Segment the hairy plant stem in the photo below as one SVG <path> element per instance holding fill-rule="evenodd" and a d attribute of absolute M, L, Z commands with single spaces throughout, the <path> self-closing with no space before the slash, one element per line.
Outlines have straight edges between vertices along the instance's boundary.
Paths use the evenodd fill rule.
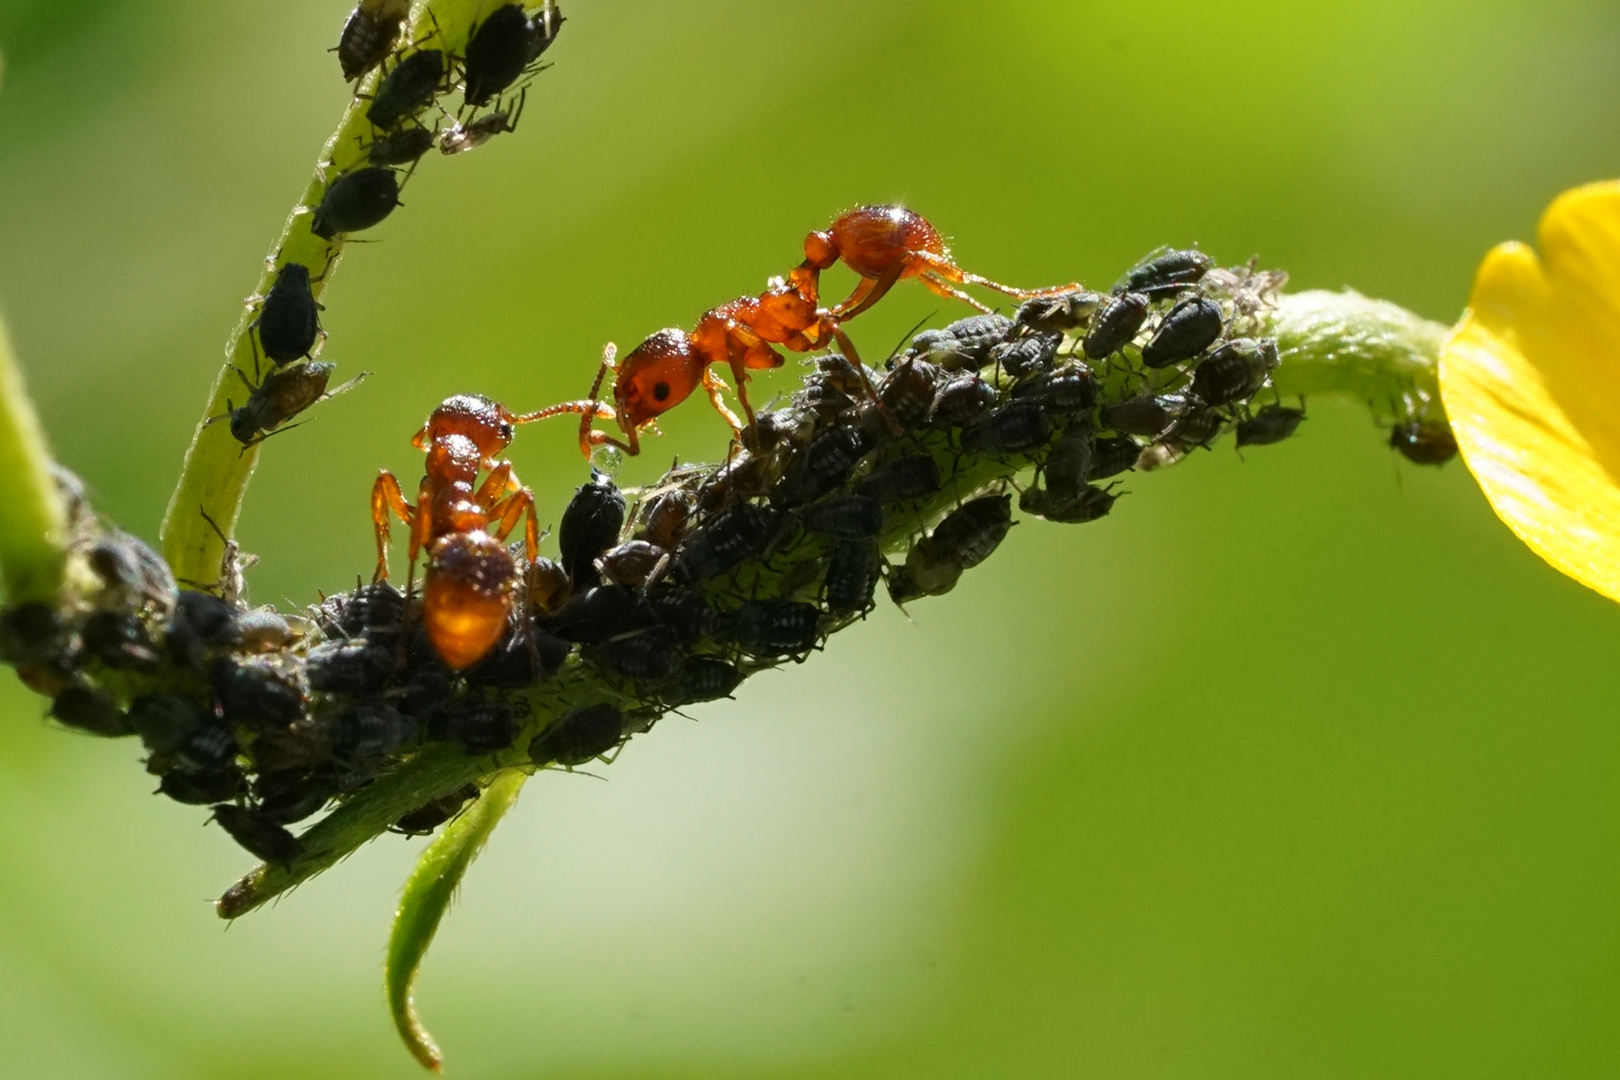
<path fill-rule="evenodd" d="M 60 590 L 66 558 L 66 523 L 62 499 L 51 471 L 51 459 L 43 432 L 15 360 L 5 324 L 0 319 L 0 574 L 4 583 L 6 603 L 13 606 L 31 602 L 52 602 Z"/>
<path fill-rule="evenodd" d="M 1277 336 L 1283 364 L 1272 374 L 1279 393 L 1320 398 L 1341 397 L 1368 403 L 1379 416 L 1405 402 L 1415 414 L 1440 418 L 1437 379 L 1438 346 L 1446 328 L 1385 302 L 1370 300 L 1355 293 L 1309 292 L 1279 297 L 1274 306 L 1258 314 L 1259 332 Z M 521 747 L 571 707 L 602 700 L 630 709 L 640 702 L 623 683 L 604 675 L 574 655 L 556 680 L 520 694 L 534 715 L 511 750 L 495 756 L 470 757 L 443 745 L 422 751 L 353 796 L 302 835 L 306 851 L 289 866 L 260 866 L 230 888 L 215 905 L 221 917 L 233 920 L 322 871 L 385 830 L 405 812 L 505 769 L 528 764 Z M 892 523 L 882 541 L 890 552 L 903 548 L 919 531 L 974 493 L 1031 468 L 1029 455 L 966 455 L 941 433 L 925 437 L 919 448 L 935 456 L 949 480 L 941 491 Z M 734 586 L 743 591 L 791 583 L 807 564 L 823 555 L 822 546 L 811 541 L 789 556 L 776 555 L 766 564 L 747 564 L 737 572 Z"/>
<path fill-rule="evenodd" d="M 216 579 L 225 543 L 204 518 L 204 512 L 228 536 L 233 535 L 245 492 L 260 453 L 259 445 L 244 447 L 218 419 L 227 416 L 232 404 L 241 404 L 249 392 L 242 379 L 272 366 L 258 354 L 252 327 L 258 311 L 251 299 L 227 341 L 225 362 L 216 377 L 190 445 L 161 527 L 162 552 L 177 578 L 207 582 Z M 312 215 L 331 179 L 364 163 L 373 129 L 366 117 L 370 97 L 384 74 L 380 67 L 362 78 L 334 133 L 326 142 L 312 177 L 269 254 L 255 290 L 254 300 L 267 294 L 279 265 L 294 261 L 311 268 L 313 294 L 320 300 L 344 250 L 345 233 L 327 241 L 310 231 Z M 463 50 L 472 27 L 500 4 L 495 0 L 417 0 L 401 41 L 425 44 L 456 54 Z"/>

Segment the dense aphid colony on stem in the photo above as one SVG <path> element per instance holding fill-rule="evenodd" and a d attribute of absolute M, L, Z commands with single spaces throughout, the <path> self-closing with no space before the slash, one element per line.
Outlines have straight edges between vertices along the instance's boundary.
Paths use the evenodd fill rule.
<path fill-rule="evenodd" d="M 1015 524 L 1015 511 L 1061 523 L 1095 522 L 1116 505 L 1121 472 L 1162 467 L 1234 430 L 1243 446 L 1274 444 L 1297 429 L 1304 412 L 1280 402 L 1268 383 L 1284 357 L 1269 331 L 1282 274 L 1219 267 L 1188 250 L 1145 261 L 1108 297 L 1077 288 L 1030 297 L 1012 315 L 978 314 L 921 333 L 881 371 L 858 367 L 842 349 L 817 355 L 803 383 L 781 407 L 760 412 L 719 464 L 677 466 L 646 490 L 624 490 L 594 469 L 561 513 L 557 558 L 544 557 L 532 500 L 501 456 L 526 416 L 472 394 L 444 401 L 414 438 L 427 463 L 414 503 L 385 471 L 371 498 L 379 554 L 372 583 L 290 615 L 246 605 L 236 547 L 228 544 L 216 580 L 181 590 L 155 553 L 98 520 L 69 481 L 77 591 L 62 605 L 14 606 L 0 618 L 0 646 L 63 723 L 105 736 L 139 736 L 161 792 L 181 802 L 213 806 L 213 820 L 266 865 L 226 895 L 220 912 L 235 917 L 322 868 L 384 828 L 417 835 L 474 799 L 477 781 L 505 767 L 577 767 L 608 753 L 673 709 L 730 695 L 749 674 L 803 658 L 875 606 L 882 587 L 895 604 L 948 592 L 995 551 Z M 1444 424 L 1414 413 L 1393 423 L 1391 441 L 1415 462 L 1433 464 L 1448 456 Z M 412 573 L 403 592 L 387 581 L 390 517 L 407 522 Z M 333 813 L 300 836 L 288 828 L 335 805 Z M 364 830 L 349 819 L 381 805 L 387 813 Z M 234 427 L 267 427 L 246 405 Z M 1117 300 L 1130 309 L 1129 333 L 1119 330 Z M 413 761 L 428 779 L 403 787 Z M 869 303 L 882 281 L 854 297 Z M 413 568 L 426 559 L 419 592 Z"/>

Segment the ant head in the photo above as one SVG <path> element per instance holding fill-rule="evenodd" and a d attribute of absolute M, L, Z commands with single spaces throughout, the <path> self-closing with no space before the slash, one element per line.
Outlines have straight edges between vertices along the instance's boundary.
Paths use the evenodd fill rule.
<path fill-rule="evenodd" d="M 481 395 L 457 395 L 446 400 L 434 410 L 423 427 L 413 439 L 413 445 L 422 449 L 451 435 L 458 435 L 472 441 L 485 459 L 495 457 L 509 445 L 513 437 L 512 415 L 503 405 Z"/>
<path fill-rule="evenodd" d="M 706 365 L 702 357 L 694 351 L 689 335 L 678 329 L 665 329 L 654 334 L 626 356 L 619 366 L 614 388 L 616 411 L 620 422 L 626 431 L 639 428 L 686 399 L 701 382 Z"/>

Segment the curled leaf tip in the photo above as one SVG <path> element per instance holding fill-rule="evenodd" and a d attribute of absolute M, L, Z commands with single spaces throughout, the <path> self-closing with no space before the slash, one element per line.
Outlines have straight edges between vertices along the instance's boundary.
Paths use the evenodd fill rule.
<path fill-rule="evenodd" d="M 507 811 L 514 804 L 527 774 L 512 768 L 499 773 L 484 792 L 427 847 L 404 888 L 388 944 L 384 978 L 390 1011 L 399 1035 L 412 1055 L 426 1068 L 442 1073 L 443 1055 L 416 1013 L 413 990 L 420 965 L 465 873 Z"/>

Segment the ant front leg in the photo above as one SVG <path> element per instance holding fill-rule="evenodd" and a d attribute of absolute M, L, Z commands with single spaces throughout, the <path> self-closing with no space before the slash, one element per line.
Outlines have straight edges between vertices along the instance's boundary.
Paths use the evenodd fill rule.
<path fill-rule="evenodd" d="M 377 549 L 377 562 L 373 579 L 374 583 L 386 581 L 388 576 L 388 548 L 391 537 L 391 512 L 408 525 L 415 525 L 416 511 L 405 499 L 397 478 L 387 470 L 382 470 L 374 484 L 371 500 L 371 516 L 375 529 Z"/>
<path fill-rule="evenodd" d="M 525 520 L 525 533 L 524 540 L 527 563 L 532 564 L 538 556 L 540 532 L 532 491 L 524 487 L 491 507 L 491 514 L 499 519 L 491 530 L 496 539 L 505 541 L 521 518 Z"/>
<path fill-rule="evenodd" d="M 963 270 L 947 258 L 925 251 L 911 252 L 908 257 L 927 267 L 919 276 L 925 286 L 939 295 L 959 299 L 987 313 L 991 310 L 959 290 L 952 288 L 950 283 L 976 285 L 1019 299 L 1028 299 L 1045 296 L 1052 296 L 1083 289 L 1081 285 L 1076 283 L 1030 290 L 1005 285 L 995 281 Z"/>
<path fill-rule="evenodd" d="M 848 319 L 862 313 L 880 300 L 901 277 L 906 267 L 906 261 L 899 260 L 879 278 L 863 278 L 849 296 L 832 310 L 832 317 L 839 319 Z"/>
<path fill-rule="evenodd" d="M 714 408 L 730 426 L 737 441 L 742 441 L 745 425 L 726 405 L 723 398 L 724 383 L 710 368 L 705 368 L 702 380 L 702 384 Z M 736 393 L 747 416 L 746 430 L 752 432 L 755 428 L 755 415 L 747 399 L 745 387 L 747 376 L 746 369 L 739 364 L 733 364 L 733 373 L 736 384 Z"/>

